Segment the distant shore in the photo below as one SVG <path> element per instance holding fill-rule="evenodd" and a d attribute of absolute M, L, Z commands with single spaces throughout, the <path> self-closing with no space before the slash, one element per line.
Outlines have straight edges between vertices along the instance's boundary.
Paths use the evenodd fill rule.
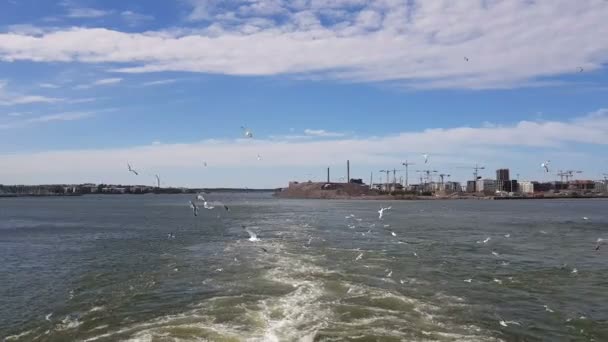
<path fill-rule="evenodd" d="M 194 194 L 202 192 L 205 193 L 275 193 L 278 189 L 259 189 L 237 188 L 211 188 L 207 189 L 186 189 L 178 191 L 177 190 L 171 191 L 167 191 L 167 189 L 162 189 L 157 191 L 143 192 L 110 192 L 76 193 L 68 192 L 70 193 L 0 193 L 0 198 L 32 197 L 68 197 L 92 195 L 102 196 L 109 195 L 135 195 L 139 196 L 144 195 L 179 194 Z"/>

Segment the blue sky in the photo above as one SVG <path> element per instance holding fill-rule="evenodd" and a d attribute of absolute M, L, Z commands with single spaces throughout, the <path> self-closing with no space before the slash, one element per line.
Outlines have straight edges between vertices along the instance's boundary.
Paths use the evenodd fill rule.
<path fill-rule="evenodd" d="M 582 178 L 599 179 L 608 171 L 608 72 L 605 67 L 608 60 L 608 1 L 497 1 L 307 0 L 295 1 L 267 0 L 68 1 L 0 0 L 0 183 L 70 183 L 74 182 L 153 183 L 151 175 L 159 173 L 167 186 L 228 186 L 277 187 L 292 179 L 323 178 L 325 167 L 332 166 L 335 180 L 344 175 L 344 160 L 351 159 L 353 175 L 369 179 L 370 172 L 399 167 L 403 160 L 415 161 L 409 178 L 416 178 L 415 170 L 427 168 L 447 173 L 460 182 L 472 177 L 463 166 L 482 164 L 489 168 L 484 176 L 493 177 L 495 168 L 508 167 L 522 179 L 555 179 L 557 170 L 583 170 Z M 127 161 L 144 172 L 139 178 L 125 171 Z M 552 173 L 544 174 L 539 164 L 551 159 Z M 254 133 L 253 139 L 244 138 L 240 126 L 248 126 Z M 421 156 L 427 152 L 431 157 L 427 166 Z"/>

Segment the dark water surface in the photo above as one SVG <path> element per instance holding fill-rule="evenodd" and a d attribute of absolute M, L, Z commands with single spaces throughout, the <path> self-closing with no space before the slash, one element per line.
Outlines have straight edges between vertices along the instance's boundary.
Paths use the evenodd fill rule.
<path fill-rule="evenodd" d="M 232 210 L 204 210 L 195 218 L 187 204 L 190 197 L 179 195 L 111 196 L 67 198 L 22 198 L 0 199 L 0 336 L 7 341 L 436 341 L 608 341 L 608 245 L 595 252 L 595 242 L 599 237 L 608 238 L 608 200 L 460 201 L 412 201 L 404 202 L 280 200 L 261 194 L 210 195 L 215 200 L 223 200 Z M 379 207 L 393 205 L 382 220 L 377 219 Z M 258 234 L 260 241 L 252 242 L 242 224 Z M 172 231 L 176 239 L 166 237 Z"/>

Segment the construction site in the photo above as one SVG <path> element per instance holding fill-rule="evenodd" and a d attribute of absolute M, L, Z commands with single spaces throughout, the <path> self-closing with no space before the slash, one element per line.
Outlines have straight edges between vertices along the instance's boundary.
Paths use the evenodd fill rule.
<path fill-rule="evenodd" d="M 472 173 L 472 179 L 463 184 L 459 182 L 450 180 L 451 175 L 431 169 L 411 170 L 417 175 L 414 183 L 410 183 L 410 167 L 416 164 L 406 161 L 402 163 L 403 169 L 383 169 L 378 171 L 382 176 L 382 181 L 374 181 L 374 173 L 370 174 L 369 182 L 365 183 L 362 178 L 351 178 L 350 167 L 350 161 L 346 160 L 346 175 L 339 178 L 339 182 L 331 181 L 331 168 L 326 168 L 326 178 L 322 181 L 310 179 L 303 182 L 291 181 L 288 186 L 277 192 L 277 196 L 283 198 L 351 199 L 512 199 L 559 198 L 599 198 L 608 197 L 608 174 L 603 174 L 603 180 L 590 180 L 574 179 L 576 175 L 580 175 L 583 171 L 577 170 L 558 170 L 556 174 L 559 180 L 547 182 L 519 180 L 519 173 L 513 180 L 509 169 L 504 168 L 496 170 L 496 178 L 483 178 L 479 173 L 487 167 L 477 164 L 467 167 L 457 167 L 463 169 L 469 169 Z M 397 172 L 403 174 L 398 177 Z"/>

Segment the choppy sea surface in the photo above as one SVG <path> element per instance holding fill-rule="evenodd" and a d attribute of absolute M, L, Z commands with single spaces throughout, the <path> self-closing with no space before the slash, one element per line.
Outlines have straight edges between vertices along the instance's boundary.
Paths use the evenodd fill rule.
<path fill-rule="evenodd" d="M 98 196 L 63 198 L 0 198 L 0 337 L 6 341 L 608 341 L 608 244 L 595 251 L 597 238 L 608 238 L 608 200 L 448 201 L 354 201 L 280 200 L 265 194 L 209 194 L 213 201 L 223 201 L 230 209 L 201 210 L 198 217 L 193 216 L 187 195 Z M 257 235 L 258 241 L 252 241 L 244 226 Z M 392 205 L 379 220 L 378 209 Z"/>

